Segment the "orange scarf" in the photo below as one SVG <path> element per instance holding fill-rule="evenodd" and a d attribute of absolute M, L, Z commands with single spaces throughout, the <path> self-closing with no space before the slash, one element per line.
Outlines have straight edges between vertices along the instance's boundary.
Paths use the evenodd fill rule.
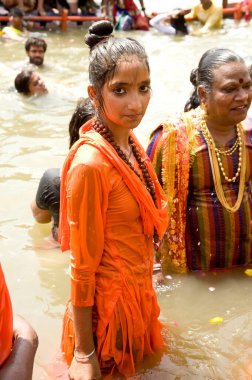
<path fill-rule="evenodd" d="M 0 367 L 8 357 L 11 351 L 12 346 L 13 330 L 13 322 L 12 307 L 10 298 L 8 290 L 5 281 L 4 275 L 2 270 L 1 263 L 0 266 Z"/>
<path fill-rule="evenodd" d="M 59 242 L 60 242 L 62 251 L 70 249 L 69 243 L 70 241 L 70 231 L 67 216 L 67 211 L 66 182 L 67 174 L 70 168 L 75 155 L 79 147 L 85 144 L 91 145 L 100 151 L 104 156 L 118 171 L 121 175 L 126 185 L 129 189 L 139 205 L 140 213 L 142 219 L 144 234 L 149 235 L 153 235 L 155 229 L 161 239 L 166 231 L 168 219 L 166 205 L 166 197 L 159 183 L 154 170 L 149 159 L 144 150 L 138 142 L 132 132 L 131 135 L 146 165 L 155 187 L 157 202 L 157 207 L 155 206 L 150 194 L 141 181 L 118 155 L 112 146 L 98 133 L 91 129 L 94 120 L 91 120 L 82 126 L 79 140 L 72 147 L 64 163 L 61 179 L 60 204 Z"/>

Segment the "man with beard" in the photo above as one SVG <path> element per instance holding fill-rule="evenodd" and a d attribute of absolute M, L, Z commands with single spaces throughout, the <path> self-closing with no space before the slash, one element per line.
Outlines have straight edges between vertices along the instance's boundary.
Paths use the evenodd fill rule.
<path fill-rule="evenodd" d="M 40 67 L 43 65 L 45 52 L 46 52 L 47 46 L 46 42 L 42 38 L 32 37 L 28 38 L 25 44 L 25 46 L 26 52 L 29 58 L 29 63 Z"/>

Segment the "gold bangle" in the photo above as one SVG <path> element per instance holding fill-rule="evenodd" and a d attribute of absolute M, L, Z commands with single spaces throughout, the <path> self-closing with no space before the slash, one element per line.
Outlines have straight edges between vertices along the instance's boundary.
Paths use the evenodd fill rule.
<path fill-rule="evenodd" d="M 74 349 L 74 358 L 75 358 L 77 362 L 81 362 L 86 359 L 90 358 L 95 352 L 95 347 L 89 354 L 81 356 L 79 356 L 77 351 L 78 350 Z"/>

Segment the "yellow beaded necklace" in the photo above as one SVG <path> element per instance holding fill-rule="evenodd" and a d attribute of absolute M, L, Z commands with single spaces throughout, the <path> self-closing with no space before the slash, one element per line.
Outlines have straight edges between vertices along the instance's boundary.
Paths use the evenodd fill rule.
<path fill-rule="evenodd" d="M 208 146 L 210 160 L 216 193 L 218 198 L 220 202 L 228 211 L 233 213 L 237 211 L 240 207 L 244 192 L 245 183 L 246 165 L 246 154 L 245 141 L 243 129 L 241 122 L 236 126 L 237 134 L 237 139 L 233 146 L 226 150 L 222 150 L 217 148 L 215 144 L 214 140 L 207 126 L 206 122 L 205 117 L 201 115 L 200 120 L 200 128 Z M 240 174 L 240 178 L 238 196 L 236 201 L 234 205 L 232 206 L 229 205 L 225 197 L 222 185 L 220 171 L 227 182 L 235 182 Z M 231 155 L 239 146 L 239 156 L 238 167 L 236 172 L 234 176 L 230 178 L 226 175 L 221 159 L 220 155 Z"/>

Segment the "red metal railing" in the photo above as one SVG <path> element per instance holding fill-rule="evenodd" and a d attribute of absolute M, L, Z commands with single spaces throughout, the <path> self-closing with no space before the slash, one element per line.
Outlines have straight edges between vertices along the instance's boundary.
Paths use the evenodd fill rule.
<path fill-rule="evenodd" d="M 68 21 L 74 21 L 78 22 L 78 21 L 82 22 L 91 21 L 96 21 L 104 19 L 104 17 L 92 16 L 72 16 L 68 15 L 68 10 L 64 9 L 61 15 L 49 16 L 45 15 L 41 16 L 24 16 L 24 19 L 28 21 L 45 21 L 49 22 L 56 21 L 60 21 L 60 27 L 62 31 L 67 31 Z M 0 16 L 0 21 L 9 21 L 9 16 Z"/>

